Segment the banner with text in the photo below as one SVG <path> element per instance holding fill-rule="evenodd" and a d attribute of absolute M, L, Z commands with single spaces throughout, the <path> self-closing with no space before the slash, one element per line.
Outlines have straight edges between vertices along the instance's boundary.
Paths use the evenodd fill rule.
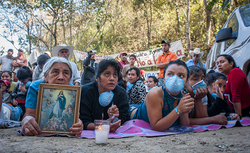
<path fill-rule="evenodd" d="M 160 47 L 155 49 L 144 51 L 136 52 L 132 53 L 128 53 L 128 57 L 132 54 L 136 55 L 137 58 L 135 64 L 138 67 L 148 67 L 155 66 L 158 56 L 162 54 L 162 47 Z M 181 41 L 182 40 L 179 40 L 172 43 L 171 44 L 170 51 L 175 53 L 176 54 L 178 59 L 185 56 Z M 89 55 L 85 52 L 81 52 L 81 51 L 74 50 L 74 54 L 76 58 L 77 62 L 79 60 L 84 60 Z M 95 55 L 96 62 L 100 62 L 102 59 L 111 57 L 115 59 L 120 54 L 114 54 L 112 55 L 105 55 L 107 56 L 101 55 Z"/>

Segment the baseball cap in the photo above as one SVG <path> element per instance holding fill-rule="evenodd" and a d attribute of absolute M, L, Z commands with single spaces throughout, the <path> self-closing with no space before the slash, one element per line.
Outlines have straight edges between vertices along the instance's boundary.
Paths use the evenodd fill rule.
<path fill-rule="evenodd" d="M 140 72 L 141 74 L 146 72 L 142 69 L 141 71 L 140 69 Z"/>
<path fill-rule="evenodd" d="M 10 84 L 9 81 L 5 80 L 0 80 L 0 82 L 3 82 L 8 88 Z"/>
<path fill-rule="evenodd" d="M 18 51 L 24 52 L 23 49 L 18 49 Z"/>
<path fill-rule="evenodd" d="M 128 55 L 127 54 L 126 52 L 121 52 L 120 55 L 124 54 Z"/>
<path fill-rule="evenodd" d="M 13 54 L 13 49 L 9 49 L 8 52 L 11 51 Z"/>
<path fill-rule="evenodd" d="M 90 54 L 91 52 L 95 53 L 98 51 L 94 50 L 89 50 Z"/>
<path fill-rule="evenodd" d="M 170 47 L 170 42 L 167 40 L 162 40 L 161 44 L 165 43 L 169 45 Z"/>

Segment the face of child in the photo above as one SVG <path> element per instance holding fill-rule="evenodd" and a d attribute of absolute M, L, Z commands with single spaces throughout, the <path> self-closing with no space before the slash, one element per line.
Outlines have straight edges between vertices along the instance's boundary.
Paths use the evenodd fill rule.
<path fill-rule="evenodd" d="M 9 74 L 6 72 L 4 73 L 2 73 L 1 78 L 1 80 L 6 80 L 10 82 L 11 78 Z"/>
<path fill-rule="evenodd" d="M 5 92 L 7 89 L 7 85 L 6 87 L 5 83 L 1 82 L 0 85 L 1 83 L 1 92 Z"/>

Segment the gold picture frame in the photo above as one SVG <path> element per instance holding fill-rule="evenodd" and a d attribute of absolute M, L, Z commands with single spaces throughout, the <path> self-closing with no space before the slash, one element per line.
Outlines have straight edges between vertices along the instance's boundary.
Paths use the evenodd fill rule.
<path fill-rule="evenodd" d="M 69 129 L 73 124 L 78 122 L 79 114 L 80 101 L 81 91 L 81 86 L 66 85 L 52 84 L 44 83 L 40 83 L 39 85 L 39 89 L 37 101 L 36 116 L 36 120 L 39 126 L 42 131 L 42 134 L 66 134 L 70 135 L 70 131 Z"/>

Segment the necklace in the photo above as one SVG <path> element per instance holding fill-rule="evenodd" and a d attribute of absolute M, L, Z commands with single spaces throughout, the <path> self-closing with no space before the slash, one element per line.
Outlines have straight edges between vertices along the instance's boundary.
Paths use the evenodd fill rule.
<path fill-rule="evenodd" d="M 178 100 L 182 98 L 175 97 L 175 96 L 171 94 L 165 89 L 168 95 L 172 96 L 170 97 L 176 100 L 178 99 Z M 178 93 L 177 97 L 179 95 Z"/>

